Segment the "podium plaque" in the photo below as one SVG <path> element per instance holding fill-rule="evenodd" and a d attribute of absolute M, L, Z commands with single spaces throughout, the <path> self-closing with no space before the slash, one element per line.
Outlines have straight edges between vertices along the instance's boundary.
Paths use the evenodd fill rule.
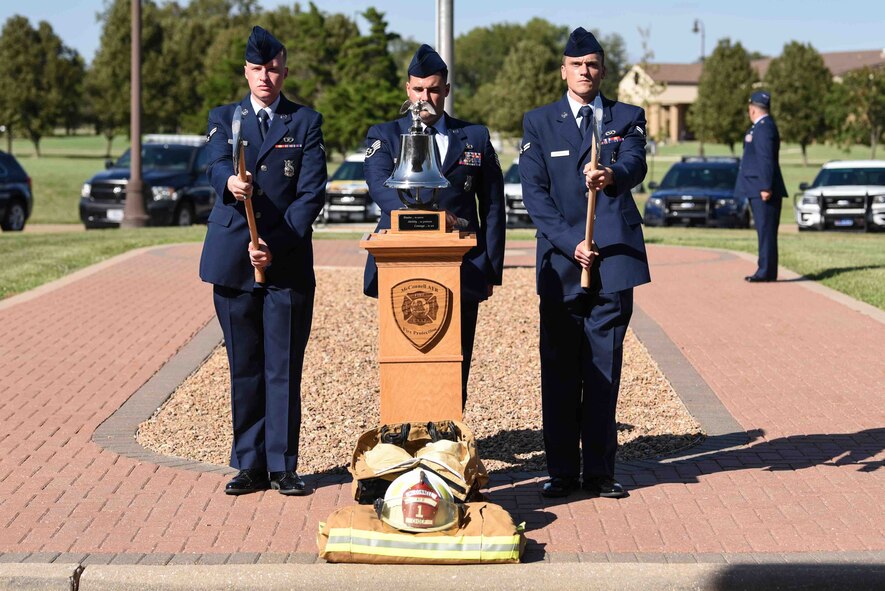
<path fill-rule="evenodd" d="M 374 255 L 378 268 L 379 354 L 382 424 L 461 419 L 461 373 L 460 268 L 463 255 L 477 244 L 475 234 L 463 232 L 445 232 L 445 212 L 399 210 L 391 213 L 392 228 L 365 236 L 359 245 Z M 415 215 L 426 216 L 419 220 Z"/>

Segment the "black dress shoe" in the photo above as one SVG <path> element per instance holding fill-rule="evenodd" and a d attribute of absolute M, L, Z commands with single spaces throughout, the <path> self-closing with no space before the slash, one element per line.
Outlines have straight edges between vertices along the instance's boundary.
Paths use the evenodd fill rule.
<path fill-rule="evenodd" d="M 306 483 L 293 471 L 286 471 L 282 472 L 270 472 L 270 485 L 272 489 L 277 490 L 284 495 L 300 496 L 307 494 Z"/>
<path fill-rule="evenodd" d="M 250 493 L 268 489 L 270 485 L 267 471 L 263 469 L 249 469 L 239 471 L 237 475 L 226 484 L 225 493 L 229 495 L 237 495 Z"/>
<path fill-rule="evenodd" d="M 745 279 L 748 282 L 754 283 L 759 282 L 773 282 L 777 279 L 771 279 L 752 275 L 750 276 L 746 276 Z"/>
<path fill-rule="evenodd" d="M 609 477 L 591 477 L 583 479 L 582 488 L 593 496 L 597 496 L 607 498 L 623 498 L 629 496 L 620 483 Z"/>
<path fill-rule="evenodd" d="M 548 480 L 543 486 L 541 493 L 545 498 L 561 498 L 567 496 L 577 489 L 577 479 L 553 477 Z"/>

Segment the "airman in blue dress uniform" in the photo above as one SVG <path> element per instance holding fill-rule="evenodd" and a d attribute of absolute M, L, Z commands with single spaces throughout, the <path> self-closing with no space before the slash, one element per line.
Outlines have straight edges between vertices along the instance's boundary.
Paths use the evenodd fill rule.
<path fill-rule="evenodd" d="M 416 52 L 408 70 L 407 94 L 410 101 L 425 100 L 432 105 L 437 114 L 422 113 L 422 121 L 434 137 L 441 161 L 440 170 L 450 183 L 450 188 L 438 190 L 437 196 L 439 209 L 447 211 L 447 225 L 452 226 L 459 217 L 467 222 L 465 230 L 476 233 L 477 245 L 464 255 L 461 267 L 462 405 L 466 405 L 468 380 L 474 342 L 479 303 L 491 296 L 495 285 L 501 285 L 502 278 L 506 221 L 502 171 L 487 128 L 451 117 L 443 111 L 446 97 L 449 93 L 448 68 L 437 52 L 427 45 L 422 45 Z M 376 231 L 391 228 L 390 211 L 403 208 L 396 190 L 383 186 L 394 169 L 399 156 L 402 134 L 408 134 L 412 116 L 408 114 L 402 118 L 373 126 L 368 131 L 366 141 L 365 173 L 370 195 L 382 212 Z M 377 267 L 373 256 L 369 255 L 364 273 L 364 292 L 373 298 L 378 296 Z"/>
<path fill-rule="evenodd" d="M 214 285 L 214 306 L 223 331 L 231 373 L 233 440 L 230 464 L 240 472 L 226 485 L 226 494 L 241 494 L 271 488 L 288 495 L 306 494 L 305 483 L 297 474 L 301 406 L 300 391 L 303 356 L 310 332 L 315 288 L 311 225 L 324 205 L 327 174 L 320 113 L 288 100 L 280 91 L 288 73 L 285 48 L 272 34 L 256 25 L 247 43 L 244 71 L 251 91 L 242 101 L 213 109 L 209 114 L 207 140 L 210 152 L 209 179 L 218 196 L 209 219 L 200 265 L 200 278 Z M 242 115 L 241 135 L 246 139 L 245 162 L 249 174 L 247 182 L 239 179 L 232 163 L 232 119 L 238 109 Z M 252 199 L 261 247 L 252 251 L 243 200 Z M 265 270 L 266 282 L 256 284 L 253 267 Z"/>
<path fill-rule="evenodd" d="M 524 114 L 520 167 L 524 203 L 537 229 L 537 288 L 540 299 L 540 345 L 543 429 L 549 478 L 541 492 L 546 497 L 564 497 L 577 489 L 583 470 L 583 488 L 592 495 L 617 498 L 627 494 L 614 477 L 617 437 L 615 413 L 620 381 L 624 339 L 633 308 L 633 287 L 650 281 L 640 215 L 630 190 L 645 178 L 646 119 L 642 108 L 607 99 L 598 90 L 605 73 L 604 50 L 591 33 L 579 27 L 568 37 L 560 72 L 569 89 L 562 99 Z M 598 190 L 593 245 L 585 244 L 587 189 L 592 186 Z M 589 167 L 592 138 L 591 125 L 597 125 L 601 142 L 598 171 L 591 172 Z M 590 290 L 581 287 L 581 271 L 586 267 L 594 280 Z"/>
<path fill-rule="evenodd" d="M 752 94 L 748 106 L 748 114 L 753 124 L 745 135 L 740 169 L 735 188 L 735 197 L 748 197 L 753 214 L 758 240 L 758 260 L 756 273 L 744 278 L 749 282 L 768 282 L 776 280 L 778 268 L 777 232 L 782 208 L 782 198 L 788 196 L 779 165 L 780 136 L 774 120 L 769 114 L 771 97 L 767 91 L 757 91 Z"/>

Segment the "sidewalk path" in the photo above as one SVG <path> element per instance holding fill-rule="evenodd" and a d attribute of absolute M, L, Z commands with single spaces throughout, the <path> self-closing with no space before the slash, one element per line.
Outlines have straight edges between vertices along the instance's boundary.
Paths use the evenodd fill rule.
<path fill-rule="evenodd" d="M 528 525 L 529 560 L 636 562 L 726 562 L 738 556 L 752 560 L 788 560 L 797 553 L 812 562 L 836 559 L 879 564 L 885 561 L 885 364 L 885 323 L 881 311 L 860 312 L 797 280 L 751 286 L 741 279 L 754 267 L 745 257 L 721 251 L 652 246 L 653 284 L 636 289 L 638 315 L 664 330 L 702 391 L 705 382 L 716 398 L 699 404 L 725 408 L 739 426 L 734 433 L 716 432 L 701 446 L 668 460 L 624 465 L 620 475 L 632 494 L 621 502 L 580 496 L 554 504 L 538 495 L 540 473 L 495 475 L 489 494 Z M 210 287 L 197 280 L 198 244 L 159 247 L 126 255 L 31 293 L 0 302 L 0 562 L 43 562 L 93 564 L 213 564 L 316 561 L 316 524 L 337 507 L 350 503 L 350 485 L 338 478 L 312 478 L 317 492 L 305 498 L 285 498 L 274 492 L 238 497 L 224 496 L 225 470 L 204 471 L 150 461 L 152 454 L 122 456 L 93 442 L 94 431 L 214 318 Z M 352 241 L 316 240 L 317 265 L 361 265 L 364 255 Z M 508 264 L 533 264 L 532 243 L 509 244 Z"/>

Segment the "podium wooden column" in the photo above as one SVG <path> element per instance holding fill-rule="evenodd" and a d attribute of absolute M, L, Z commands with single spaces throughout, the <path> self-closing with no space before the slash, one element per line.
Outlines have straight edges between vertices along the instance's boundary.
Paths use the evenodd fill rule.
<path fill-rule="evenodd" d="M 366 236 L 359 244 L 374 256 L 378 267 L 379 319 L 380 412 L 382 424 L 461 419 L 461 343 L 460 268 L 463 255 L 477 244 L 472 233 L 445 232 L 445 212 L 402 210 L 392 212 L 392 228 Z"/>

